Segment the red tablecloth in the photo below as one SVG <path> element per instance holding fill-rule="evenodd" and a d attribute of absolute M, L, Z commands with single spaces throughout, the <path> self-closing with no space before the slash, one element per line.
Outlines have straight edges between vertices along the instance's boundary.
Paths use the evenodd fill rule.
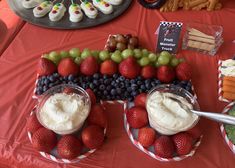
<path fill-rule="evenodd" d="M 173 13 L 160 13 L 156 10 L 148 10 L 142 7 L 135 1 L 127 12 L 117 19 L 111 22 L 101 26 L 88 29 L 68 31 L 46 29 L 34 26 L 30 24 L 25 24 L 18 33 L 8 47 L 0 57 L 0 121 L 1 125 L 0 130 L 0 168 L 13 167 L 42 167 L 44 168 L 55 167 L 110 168 L 139 168 L 146 167 L 185 168 L 183 167 L 233 168 L 235 164 L 235 157 L 225 143 L 222 137 L 217 123 L 204 119 L 201 120 L 204 136 L 202 143 L 194 156 L 179 162 L 162 163 L 147 156 L 132 145 L 123 127 L 123 113 L 122 106 L 117 104 L 108 106 L 106 111 L 109 121 L 108 138 L 102 148 L 86 159 L 77 164 L 70 165 L 56 164 L 41 157 L 38 152 L 34 151 L 27 137 L 25 126 L 26 119 L 36 102 L 31 99 L 34 86 L 37 61 L 42 53 L 54 50 L 68 49 L 73 47 L 97 49 L 103 49 L 108 34 L 125 33 L 131 33 L 139 36 L 142 44 L 148 48 L 154 50 L 156 43 L 156 38 L 154 33 L 161 20 L 176 21 L 181 21 L 185 23 L 192 21 L 218 25 L 222 25 L 224 29 L 223 35 L 225 42 L 217 55 L 213 57 L 188 51 L 179 51 L 192 65 L 193 71 L 193 81 L 200 105 L 202 110 L 209 111 L 221 112 L 225 104 L 218 101 L 217 90 L 217 63 L 218 59 L 230 58 L 235 52 L 235 46 L 232 42 L 235 38 L 235 27 L 234 23 L 235 13 L 235 1 L 224 1 L 224 7 L 221 11 L 211 12 L 178 11 Z"/>

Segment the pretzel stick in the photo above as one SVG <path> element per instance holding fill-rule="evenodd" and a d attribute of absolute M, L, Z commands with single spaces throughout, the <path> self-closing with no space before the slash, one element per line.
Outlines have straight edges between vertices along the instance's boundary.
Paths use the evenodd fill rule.
<path fill-rule="evenodd" d="M 192 10 L 201 10 L 203 8 L 207 7 L 207 6 L 209 2 L 207 0 L 207 2 L 200 4 L 192 8 Z"/>
<path fill-rule="evenodd" d="M 178 8 L 179 0 L 174 0 L 173 4 L 172 11 L 176 11 Z"/>
<path fill-rule="evenodd" d="M 215 7 L 215 10 L 220 10 L 222 7 L 222 3 L 217 3 Z"/>
<path fill-rule="evenodd" d="M 209 3 L 210 1 L 208 8 L 207 6 L 207 11 L 211 11 L 215 9 L 216 3 L 219 1 L 217 0 L 209 0 Z"/>

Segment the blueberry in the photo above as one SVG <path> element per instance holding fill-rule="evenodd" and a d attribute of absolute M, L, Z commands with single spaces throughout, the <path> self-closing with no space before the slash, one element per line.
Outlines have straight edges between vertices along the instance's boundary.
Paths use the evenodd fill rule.
<path fill-rule="evenodd" d="M 50 88 L 54 86 L 53 83 L 50 83 L 49 85 L 49 89 Z"/>
<path fill-rule="evenodd" d="M 41 80 L 42 78 L 42 80 L 46 79 L 46 76 L 42 76 Z"/>
<path fill-rule="evenodd" d="M 145 79 L 145 84 L 150 84 L 151 82 L 150 78 L 149 80 L 148 78 L 146 81 Z"/>
<path fill-rule="evenodd" d="M 92 92 L 97 93 L 98 90 L 96 88 L 92 90 L 94 91 Z"/>
<path fill-rule="evenodd" d="M 161 84 L 160 80 L 156 79 L 155 80 L 155 84 L 157 85 Z"/>
<path fill-rule="evenodd" d="M 59 77 L 60 75 L 58 73 L 54 73 L 53 76 L 55 77 Z"/>
<path fill-rule="evenodd" d="M 151 89 L 151 85 L 152 84 L 149 83 L 145 84 L 146 89 L 149 89 L 147 90 Z"/>
<path fill-rule="evenodd" d="M 190 92 L 191 92 L 191 86 L 186 86 L 185 89 Z"/>
<path fill-rule="evenodd" d="M 142 85 L 142 81 L 138 80 L 137 83 L 138 85 Z"/>
<path fill-rule="evenodd" d="M 60 84 L 60 81 L 57 80 L 53 83 L 56 85 Z"/>
<path fill-rule="evenodd" d="M 100 84 L 103 84 L 104 80 L 105 79 L 100 78 L 99 81 Z"/>
<path fill-rule="evenodd" d="M 45 79 L 43 83 L 46 85 L 48 85 L 50 82 L 50 80 L 46 79 Z"/>
<path fill-rule="evenodd" d="M 57 80 L 63 81 L 63 77 L 59 77 L 59 79 Z"/>
<path fill-rule="evenodd" d="M 107 79 L 105 79 L 103 83 L 106 85 L 110 84 L 110 81 Z"/>
<path fill-rule="evenodd" d="M 115 89 L 111 89 L 111 95 L 116 95 L 116 93 L 117 93 Z"/>
<path fill-rule="evenodd" d="M 69 81 L 68 84 L 72 85 L 75 84 L 71 81 Z"/>
<path fill-rule="evenodd" d="M 145 85 L 141 85 L 140 87 L 143 91 L 144 90 L 146 89 Z"/>
<path fill-rule="evenodd" d="M 138 80 L 142 80 L 143 79 L 142 76 L 138 76 L 137 79 Z"/>
<path fill-rule="evenodd" d="M 111 100 L 111 96 L 109 95 L 105 98 L 107 98 L 107 100 Z"/>
<path fill-rule="evenodd" d="M 122 88 L 126 87 L 125 86 L 125 85 L 122 81 L 120 84 L 119 82 L 119 87 Z"/>
<path fill-rule="evenodd" d="M 120 76 L 117 74 L 113 74 L 113 78 L 116 79 Z"/>
<path fill-rule="evenodd" d="M 116 79 L 115 82 L 117 83 L 122 82 L 118 79 Z"/>
<path fill-rule="evenodd" d="M 72 81 L 75 83 L 78 83 L 79 79 L 78 81 L 78 78 L 76 78 Z"/>
<path fill-rule="evenodd" d="M 103 95 L 106 95 L 104 96 L 108 95 L 108 91 L 106 90 L 104 90 Z"/>
<path fill-rule="evenodd" d="M 121 94 L 122 93 L 122 89 L 121 88 L 117 88 L 117 90 L 116 88 L 117 94 Z"/>
<path fill-rule="evenodd" d="M 138 95 L 138 93 L 139 92 L 135 91 L 131 93 L 131 96 L 135 96 L 134 97 Z"/>
<path fill-rule="evenodd" d="M 132 92 L 132 87 L 128 87 L 127 90 L 128 92 Z"/>
<path fill-rule="evenodd" d="M 108 79 L 108 75 L 103 75 L 103 79 Z"/>
<path fill-rule="evenodd" d="M 93 80 L 93 84 L 97 86 L 98 84 L 99 86 L 99 81 L 97 80 Z"/>
<path fill-rule="evenodd" d="M 101 90 L 104 90 L 105 88 L 105 86 L 103 84 L 99 86 L 100 91 Z"/>
<path fill-rule="evenodd" d="M 83 82 L 81 86 L 84 90 L 86 88 L 86 84 L 84 83 Z"/>
<path fill-rule="evenodd" d="M 107 91 L 110 91 L 112 88 L 112 86 L 108 85 L 106 88 Z"/>
<path fill-rule="evenodd" d="M 136 82 L 136 80 L 135 79 L 131 79 L 130 82 L 131 84 L 135 84 Z"/>
<path fill-rule="evenodd" d="M 94 79 L 99 79 L 100 75 L 97 73 L 96 72 L 93 76 Z"/>
<path fill-rule="evenodd" d="M 142 89 L 137 90 L 140 92 L 138 93 L 143 93 L 145 91 Z"/>
<path fill-rule="evenodd" d="M 153 81 L 152 80 L 151 85 L 152 87 L 156 86 L 155 82 Z"/>
<path fill-rule="evenodd" d="M 92 80 L 91 76 L 86 76 L 85 79 L 85 81 L 90 82 Z"/>
<path fill-rule="evenodd" d="M 73 81 L 75 79 L 74 74 L 73 76 L 72 74 L 68 76 L 68 80 L 71 81 Z"/>
<path fill-rule="evenodd" d="M 128 97 L 128 101 L 131 101 L 129 102 L 133 101 L 133 97 Z"/>
<path fill-rule="evenodd" d="M 52 83 L 53 82 L 55 81 L 55 77 L 53 75 L 49 77 L 49 79 Z"/>
<path fill-rule="evenodd" d="M 132 84 L 131 87 L 132 91 L 134 91 L 138 89 L 138 85 L 134 84 Z"/>
<path fill-rule="evenodd" d="M 47 91 L 48 89 L 48 87 L 46 86 L 43 87 L 43 92 Z"/>
<path fill-rule="evenodd" d="M 125 77 L 124 76 L 120 76 L 119 79 L 120 81 L 124 81 L 125 79 Z"/>
<path fill-rule="evenodd" d="M 111 84 L 113 86 L 117 83 L 114 81 L 112 81 Z"/>

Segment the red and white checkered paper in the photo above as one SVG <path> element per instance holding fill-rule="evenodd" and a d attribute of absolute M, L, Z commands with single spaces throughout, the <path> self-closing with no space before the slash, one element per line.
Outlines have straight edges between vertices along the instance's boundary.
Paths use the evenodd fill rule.
<path fill-rule="evenodd" d="M 225 128 L 223 124 L 221 124 L 220 127 L 221 132 L 223 137 L 224 138 L 226 143 L 234 154 L 235 154 L 235 144 L 232 143 L 229 139 L 226 132 Z M 222 113 L 226 114 L 235 104 L 235 102 L 231 102 L 231 103 L 227 105 L 224 109 Z"/>

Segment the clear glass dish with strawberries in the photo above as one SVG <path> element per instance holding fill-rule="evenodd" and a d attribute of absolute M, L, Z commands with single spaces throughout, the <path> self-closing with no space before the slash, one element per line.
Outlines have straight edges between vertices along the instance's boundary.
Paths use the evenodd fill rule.
<path fill-rule="evenodd" d="M 175 86 L 171 84 L 164 84 L 156 87 L 146 94 L 142 94 L 136 97 L 133 103 L 126 103 L 124 119 L 126 129 L 129 137 L 133 144 L 142 151 L 155 159 L 162 161 L 178 161 L 194 155 L 196 149 L 200 144 L 202 136 L 201 132 L 197 124 L 199 120 L 198 116 L 190 112 L 190 109 L 199 110 L 199 106 L 195 96 L 194 96 L 183 88 Z"/>
<path fill-rule="evenodd" d="M 84 90 L 78 86 L 63 84 L 51 88 L 40 97 L 38 105 L 33 109 L 27 121 L 28 136 L 33 148 L 40 152 L 42 156 L 50 160 L 60 163 L 73 163 L 78 162 L 96 151 L 96 149 L 102 146 L 106 132 L 107 124 L 107 119 L 102 106 L 96 103 L 96 98 L 91 90 Z"/>

